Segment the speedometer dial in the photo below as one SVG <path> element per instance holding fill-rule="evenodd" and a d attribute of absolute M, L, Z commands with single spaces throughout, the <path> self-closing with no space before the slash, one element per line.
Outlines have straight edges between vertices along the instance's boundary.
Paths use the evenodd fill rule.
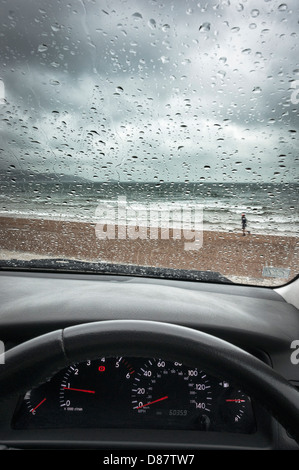
<path fill-rule="evenodd" d="M 159 419 L 160 422 L 164 422 L 165 427 L 171 426 L 175 423 L 180 427 L 184 428 L 187 424 L 199 429 L 208 429 L 210 421 L 209 416 L 211 412 L 213 404 L 212 395 L 212 388 L 208 377 L 205 372 L 195 369 L 188 368 L 177 362 L 172 363 L 158 359 L 150 359 L 136 372 L 132 387 L 132 407 L 134 411 L 148 422 L 154 423 Z"/>

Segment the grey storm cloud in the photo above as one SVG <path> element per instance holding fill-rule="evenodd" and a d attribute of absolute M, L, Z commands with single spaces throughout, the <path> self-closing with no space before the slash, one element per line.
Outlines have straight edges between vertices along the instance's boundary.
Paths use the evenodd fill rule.
<path fill-rule="evenodd" d="M 280 1 L 242 0 L 181 1 L 114 1 L 78 0 L 69 2 L 37 0 L 1 0 L 1 14 L 1 78 L 5 88 L 5 102 L 0 104 L 1 125 L 0 164 L 2 169 L 27 163 L 33 171 L 79 172 L 86 177 L 150 180 L 158 177 L 169 181 L 209 179 L 214 180 L 258 180 L 266 177 L 275 182 L 298 179 L 298 105 L 291 102 L 292 84 L 299 78 L 298 47 L 298 28 L 299 6 L 297 0 Z M 283 169 L 280 155 L 288 159 L 288 171 Z"/>

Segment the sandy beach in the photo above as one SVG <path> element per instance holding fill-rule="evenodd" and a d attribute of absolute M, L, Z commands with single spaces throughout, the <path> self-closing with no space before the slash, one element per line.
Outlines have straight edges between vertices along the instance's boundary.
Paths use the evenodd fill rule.
<path fill-rule="evenodd" d="M 244 281 L 253 284 L 278 285 L 283 284 L 297 275 L 299 267 L 298 252 L 298 241 L 295 237 L 271 235 L 247 234 L 243 237 L 242 232 L 225 232 L 204 231 L 202 235 L 202 245 L 199 249 L 190 251 L 186 250 L 186 239 L 182 237 L 174 239 L 170 230 L 169 239 L 164 239 L 160 231 L 155 239 L 151 239 L 147 230 L 145 239 L 138 238 L 135 231 L 135 239 L 131 239 L 135 228 L 130 227 L 131 235 L 125 239 L 120 239 L 116 231 L 114 239 L 100 239 L 96 234 L 96 225 L 92 223 L 0 217 L 0 253 L 1 259 L 27 259 L 39 257 L 50 257 L 67 258 L 97 262 L 103 262 L 194 270 L 217 272 L 236 282 Z M 266 277 L 263 273 L 263 267 L 270 267 L 289 269 L 289 278 Z"/>

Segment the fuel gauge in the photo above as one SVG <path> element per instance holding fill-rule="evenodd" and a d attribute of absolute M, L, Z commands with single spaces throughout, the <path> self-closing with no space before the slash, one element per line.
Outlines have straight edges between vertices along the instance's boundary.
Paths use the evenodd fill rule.
<path fill-rule="evenodd" d="M 222 382 L 222 388 L 223 392 L 220 396 L 220 409 L 221 417 L 227 428 L 229 430 L 237 432 L 253 432 L 253 413 L 251 399 L 240 389 L 231 385 L 227 382 Z"/>
<path fill-rule="evenodd" d="M 245 394 L 240 391 L 242 390 L 238 390 L 232 389 L 234 390 L 229 390 L 229 394 L 225 394 L 225 405 L 224 409 L 225 409 L 227 415 L 232 422 L 237 423 L 243 418 L 246 410 L 247 402 L 249 399 Z"/>

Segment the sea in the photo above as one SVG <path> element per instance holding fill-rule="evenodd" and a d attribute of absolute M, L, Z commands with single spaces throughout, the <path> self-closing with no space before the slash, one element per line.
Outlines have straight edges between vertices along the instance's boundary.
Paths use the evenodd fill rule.
<path fill-rule="evenodd" d="M 193 223 L 206 230 L 229 232 L 241 232 L 241 215 L 245 213 L 247 220 L 247 231 L 256 234 L 265 234 L 291 236 L 299 236 L 299 184 L 293 183 L 278 184 L 272 183 L 170 183 L 118 182 L 98 182 L 80 181 L 76 182 L 62 181 L 53 181 L 32 182 L 20 181 L 1 183 L 0 202 L 0 216 L 68 221 L 115 223 L 124 222 L 129 225 L 150 226 L 167 226 L 175 228 L 183 228 L 183 224 Z"/>

